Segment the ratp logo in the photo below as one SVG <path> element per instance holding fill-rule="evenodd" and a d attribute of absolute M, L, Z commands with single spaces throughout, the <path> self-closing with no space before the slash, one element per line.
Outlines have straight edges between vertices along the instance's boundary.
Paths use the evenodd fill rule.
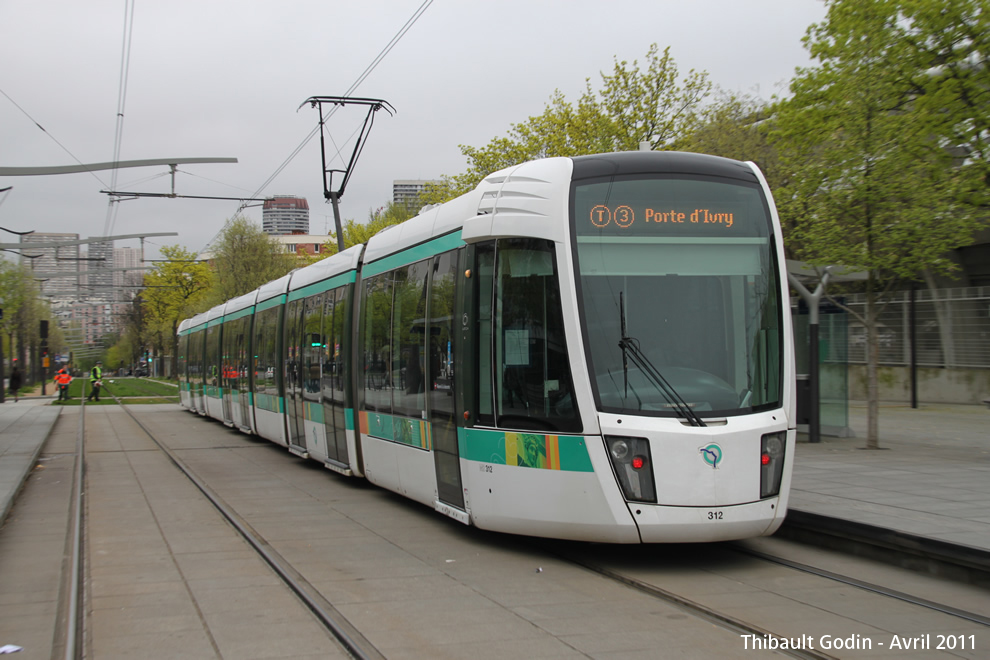
<path fill-rule="evenodd" d="M 718 444 L 712 443 L 708 445 L 700 448 L 699 450 L 705 463 L 715 469 L 717 469 L 723 458 L 723 452 L 721 447 Z"/>

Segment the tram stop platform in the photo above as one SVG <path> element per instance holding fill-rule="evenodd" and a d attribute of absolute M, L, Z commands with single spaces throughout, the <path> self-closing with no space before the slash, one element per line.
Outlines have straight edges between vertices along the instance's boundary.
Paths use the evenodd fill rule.
<path fill-rule="evenodd" d="M 799 434 L 788 517 L 778 535 L 805 540 L 863 554 L 875 554 L 938 574 L 959 573 L 962 579 L 990 584 L 990 412 L 984 406 L 928 404 L 914 410 L 905 405 L 881 405 L 879 420 L 881 450 L 865 450 L 866 408 L 864 404 L 851 404 L 849 425 L 856 437 L 843 438 L 823 437 L 821 442 L 813 444 Z M 9 400 L 0 406 L 0 526 L 4 522 L 62 409 L 51 404 L 54 397 L 22 397 L 19 403 Z"/>
<path fill-rule="evenodd" d="M 60 407 L 50 405 L 52 397 L 36 397 L 23 397 L 17 402 L 8 397 L 0 407 L 0 528 L 3 525 L 16 498 L 28 476 L 35 466 L 43 446 L 51 432 L 61 411 Z"/>

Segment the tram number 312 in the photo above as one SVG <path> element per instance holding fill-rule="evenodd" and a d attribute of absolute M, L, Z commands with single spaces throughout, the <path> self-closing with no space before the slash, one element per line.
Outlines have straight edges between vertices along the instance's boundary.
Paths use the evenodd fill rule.
<path fill-rule="evenodd" d="M 723 520 L 723 511 L 708 511 L 707 516 L 708 520 Z"/>

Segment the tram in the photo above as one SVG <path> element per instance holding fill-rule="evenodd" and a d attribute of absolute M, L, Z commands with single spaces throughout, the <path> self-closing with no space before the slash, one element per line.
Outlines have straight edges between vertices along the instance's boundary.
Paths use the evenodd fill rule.
<path fill-rule="evenodd" d="M 181 404 L 191 411 L 265 438 L 345 476 L 366 479 L 468 525 L 521 535 L 615 543 L 705 542 L 769 535 L 780 526 L 786 513 L 795 443 L 795 370 L 780 225 L 768 185 L 756 165 L 705 155 L 672 152 L 631 152 L 532 161 L 489 175 L 475 190 L 379 233 L 367 242 L 292 273 L 184 322 L 179 327 Z"/>

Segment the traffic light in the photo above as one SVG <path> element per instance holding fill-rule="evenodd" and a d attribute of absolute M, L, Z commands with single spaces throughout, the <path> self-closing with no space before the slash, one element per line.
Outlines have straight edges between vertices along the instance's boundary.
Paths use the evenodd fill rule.
<path fill-rule="evenodd" d="M 48 320 L 40 320 L 40 339 L 48 339 L 48 330 L 49 324 Z"/>

